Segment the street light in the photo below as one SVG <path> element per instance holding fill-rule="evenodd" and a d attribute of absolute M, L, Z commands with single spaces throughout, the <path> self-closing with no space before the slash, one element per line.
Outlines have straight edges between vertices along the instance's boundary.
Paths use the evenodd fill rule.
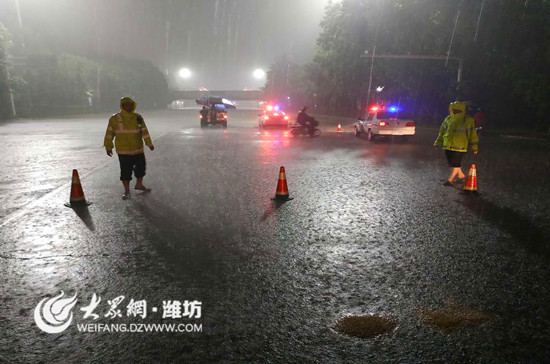
<path fill-rule="evenodd" d="M 184 68 L 180 69 L 179 73 L 178 73 L 181 78 L 186 79 L 190 78 L 192 74 L 192 72 L 187 68 Z"/>
<path fill-rule="evenodd" d="M 266 76 L 266 72 L 262 69 L 255 69 L 253 73 L 254 78 L 259 79 L 257 80 L 264 79 Z"/>

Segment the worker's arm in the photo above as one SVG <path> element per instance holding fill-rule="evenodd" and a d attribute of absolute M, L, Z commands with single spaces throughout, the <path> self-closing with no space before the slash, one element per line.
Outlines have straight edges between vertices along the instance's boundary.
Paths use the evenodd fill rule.
<path fill-rule="evenodd" d="M 446 118 L 445 118 L 440 128 L 438 136 L 436 140 L 433 145 L 437 147 L 438 146 L 442 146 L 443 144 L 443 138 L 446 132 L 447 132 L 448 124 L 448 117 Z"/>
<path fill-rule="evenodd" d="M 112 150 L 114 147 L 113 140 L 114 136 L 115 138 L 116 132 L 113 126 L 114 125 L 113 121 L 113 117 L 112 116 L 109 120 L 108 126 L 105 134 L 104 141 L 104 146 L 108 155 L 112 157 Z"/>
<path fill-rule="evenodd" d="M 147 146 L 153 151 L 154 147 L 148 130 L 144 120 L 142 116 L 138 114 L 138 121 L 141 125 L 141 134 L 144 141 Z"/>
<path fill-rule="evenodd" d="M 478 153 L 478 146 L 479 138 L 476 130 L 475 123 L 474 119 L 470 117 L 468 125 L 467 130 L 468 141 L 471 148 L 475 155 Z"/>

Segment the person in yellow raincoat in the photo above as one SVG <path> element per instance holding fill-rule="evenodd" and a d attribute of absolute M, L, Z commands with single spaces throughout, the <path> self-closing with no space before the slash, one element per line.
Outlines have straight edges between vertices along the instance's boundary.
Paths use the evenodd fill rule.
<path fill-rule="evenodd" d="M 441 146 L 444 148 L 446 157 L 451 169 L 451 173 L 447 181 L 445 181 L 444 186 L 451 186 L 457 176 L 460 182 L 464 182 L 465 176 L 461 168 L 462 160 L 468 149 L 472 150 L 474 154 L 478 154 L 478 143 L 479 139 L 476 131 L 476 127 L 474 119 L 466 114 L 466 106 L 464 102 L 457 101 L 450 104 L 449 109 L 450 115 L 445 118 L 441 126 L 438 136 L 433 146 Z"/>
<path fill-rule="evenodd" d="M 113 148 L 115 148 L 119 159 L 121 173 L 120 178 L 123 184 L 125 192 L 122 197 L 125 200 L 130 198 L 130 183 L 133 171 L 137 180 L 134 189 L 141 191 L 148 192 L 152 189 L 146 187 L 143 183 L 143 177 L 145 176 L 146 164 L 143 141 L 152 152 L 154 149 L 151 138 L 142 116 L 135 112 L 137 105 L 135 101 L 128 97 L 123 97 L 120 101 L 121 112 L 110 117 L 104 140 L 107 156 L 112 157 L 113 153 Z M 116 140 L 113 146 L 113 139 Z"/>

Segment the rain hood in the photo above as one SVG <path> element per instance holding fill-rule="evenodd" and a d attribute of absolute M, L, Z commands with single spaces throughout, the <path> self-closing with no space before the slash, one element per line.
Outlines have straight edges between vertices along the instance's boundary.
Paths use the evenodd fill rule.
<path fill-rule="evenodd" d="M 456 102 L 451 103 L 449 108 L 450 114 L 454 119 L 458 120 L 462 120 L 465 118 L 466 114 L 466 107 L 465 103 L 458 101 L 454 101 Z M 454 110 L 460 110 L 460 112 L 455 114 Z"/>
<path fill-rule="evenodd" d="M 122 107 L 123 104 L 125 103 L 129 103 L 133 104 L 132 111 L 132 112 L 136 110 L 137 104 L 134 100 L 129 97 L 122 97 L 120 101 L 120 108 L 122 112 L 126 112 Z"/>

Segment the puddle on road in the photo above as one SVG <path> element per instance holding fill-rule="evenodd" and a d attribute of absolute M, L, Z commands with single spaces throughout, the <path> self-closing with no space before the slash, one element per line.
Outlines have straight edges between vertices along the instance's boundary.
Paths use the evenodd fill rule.
<path fill-rule="evenodd" d="M 340 319 L 334 324 L 333 329 L 338 333 L 358 338 L 365 339 L 376 337 L 376 336 L 392 332 L 397 326 L 397 322 L 392 319 L 371 315 L 373 316 L 347 316 Z"/>
<path fill-rule="evenodd" d="M 466 327 L 473 326 L 477 326 L 485 323 L 489 321 L 493 318 L 491 314 L 480 310 L 460 306 L 456 305 L 452 305 L 440 310 L 422 310 L 420 314 L 422 322 L 434 328 L 444 334 L 452 334 Z"/>

